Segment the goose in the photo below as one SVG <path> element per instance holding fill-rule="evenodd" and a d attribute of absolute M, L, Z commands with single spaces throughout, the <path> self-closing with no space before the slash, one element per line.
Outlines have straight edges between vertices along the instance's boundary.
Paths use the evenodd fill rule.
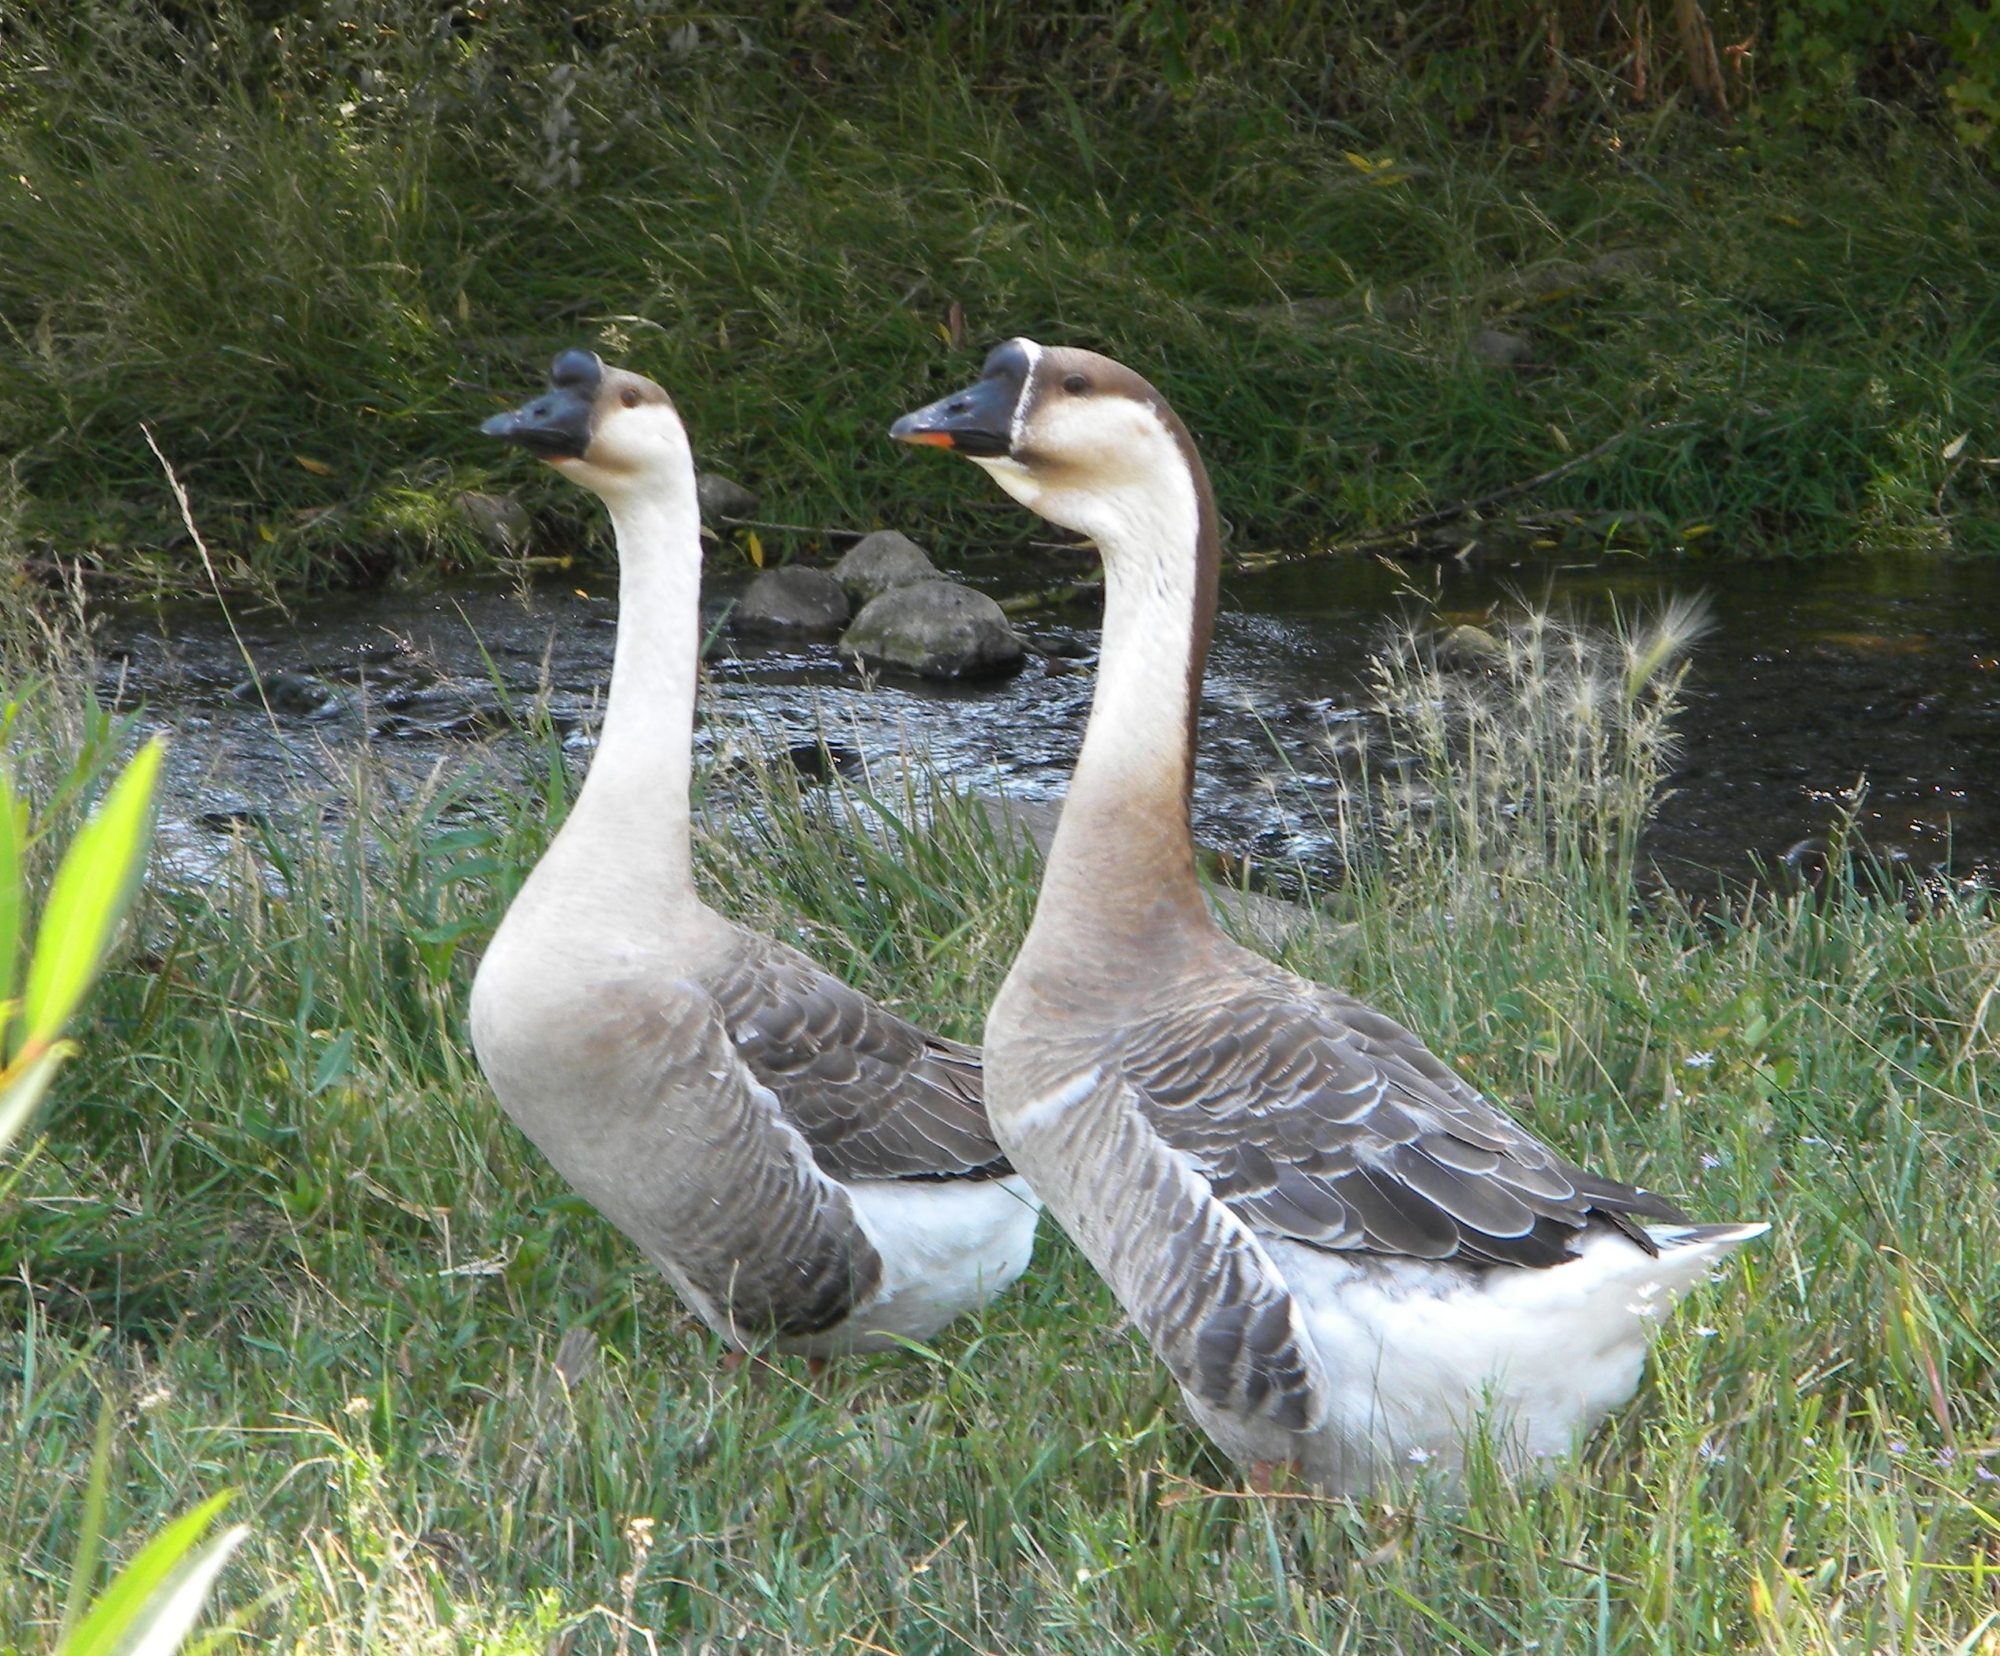
<path fill-rule="evenodd" d="M 1040 1206 L 998 1148 L 983 1113 L 978 1051 L 927 1033 L 821 969 L 802 953 L 726 919 L 701 901 L 692 879 L 689 786 L 699 644 L 700 530 L 690 440 L 670 398 L 655 382 L 574 348 L 556 356 L 546 394 L 484 422 L 485 434 L 522 447 L 604 500 L 616 530 L 620 617 L 598 747 L 569 816 L 509 907 L 474 976 L 469 1019 L 476 1056 L 501 1106 L 570 1184 L 647 1255 L 727 1347 L 730 1366 L 763 1347 L 815 1359 L 925 1338 L 1010 1285 L 1028 1266 Z"/>
<path fill-rule="evenodd" d="M 986 1099 L 996 1136 L 1177 1381 L 1194 1421 L 1265 1490 L 1282 1474 L 1334 1495 L 1358 1495 L 1425 1472 L 1455 1486 L 1482 1422 L 1511 1463 L 1539 1471 L 1636 1390 L 1650 1335 L 1675 1296 L 1766 1225 L 1696 1225 L 1660 1195 L 1579 1169 L 1524 1130 L 1389 1016 L 1230 942 L 1211 920 L 1196 878 L 1189 819 L 1196 712 L 1218 592 L 1216 514 L 1205 469 L 1180 419 L 1142 376 L 1096 353 L 1015 339 L 992 350 L 976 383 L 896 421 L 893 438 L 963 453 L 1036 514 L 1094 540 L 1106 577 L 1100 667 L 1086 730 L 1027 937 L 985 1022 Z"/>

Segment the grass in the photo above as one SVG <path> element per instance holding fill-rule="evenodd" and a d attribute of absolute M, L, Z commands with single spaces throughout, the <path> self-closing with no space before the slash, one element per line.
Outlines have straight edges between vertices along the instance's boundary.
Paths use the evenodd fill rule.
<path fill-rule="evenodd" d="M 1609 833 L 1575 820 L 1550 855 L 1439 834 L 1428 879 L 1389 854 L 1333 900 L 1340 921 L 1291 946 L 1291 960 L 1403 1014 L 1568 1153 L 1680 1195 L 1704 1217 L 1771 1217 L 1775 1229 L 1669 1327 L 1640 1397 L 1545 1490 L 1481 1471 L 1462 1510 L 1413 1490 L 1386 1502 L 1256 1504 L 1179 1415 L 1171 1386 L 1058 1235 L 1018 1290 L 925 1350 L 843 1362 L 817 1383 L 788 1360 L 725 1377 L 718 1346 L 500 1117 L 470 1061 L 461 1014 L 479 942 L 564 811 L 570 788 L 555 741 L 528 729 L 412 797 L 392 798 L 358 771 L 350 824 L 268 828 L 212 887 L 155 883 L 131 954 L 112 970 L 39 1152 L 6 1168 L 0 1219 L 0 1557 L 0 1648 L 38 1648 L 59 1612 L 101 1403 L 113 1405 L 112 1552 L 224 1486 L 254 1530 L 220 1584 L 247 1646 L 319 1651 L 791 1650 L 1821 1652 L 2000 1652 L 2000 1345 L 2000 1121 L 1990 1094 L 2000 939 L 1978 905 L 1954 900 L 1914 914 L 1847 884 L 1818 899 L 1762 894 L 1704 918 L 1636 901 L 1620 843 L 1654 748 L 1604 745 Z M 726 909 L 794 938 L 875 994 L 956 1035 L 972 1035 L 1028 916 L 1032 867 L 943 783 L 881 781 L 882 801 L 807 791 L 744 737 L 704 774 L 703 882 Z M 1563 766 L 1530 740 L 1488 746 L 1541 778 L 1538 811 L 1562 809 Z M 46 687 L 16 720 L 15 743 L 74 724 L 74 703 Z M 1407 792 L 1379 801 L 1380 844 L 1409 848 Z M 1635 707 L 1672 690 L 1672 659 L 1644 651 Z M 1423 687 L 1433 662 L 1388 656 L 1384 684 Z M 1619 647 L 1589 642 L 1593 669 L 1634 683 Z"/>
<path fill-rule="evenodd" d="M 476 421 L 537 385 L 553 348 L 583 340 L 655 374 L 681 399 L 707 461 L 761 489 L 768 518 L 809 525 L 935 525 L 955 556 L 1016 532 L 943 470 L 899 465 L 881 435 L 890 418 L 967 376 L 987 342 L 1017 332 L 1097 344 L 1155 373 L 1205 443 L 1237 549 L 1306 546 L 1380 530 L 1609 447 L 1522 501 L 1537 534 L 1578 549 L 1819 554 L 1857 548 L 1992 551 L 2000 319 L 1980 278 L 2000 247 L 2000 207 L 1982 166 L 1932 127 L 1879 112 L 1809 139 L 1754 121 L 1726 130 L 1672 110 L 1619 110 L 1536 143 L 1454 128 L 1421 99 L 1409 65 L 1356 61 L 1351 95 L 1308 105 L 1284 75 L 1201 73 L 1142 96 L 1020 71 L 993 46 L 909 37 L 869 69 L 841 56 L 825 96 L 808 95 L 814 48 L 769 19 L 751 36 L 621 12 L 545 37 L 521 8 L 435 27 L 434 8 L 390 0 L 272 32 L 231 6 L 182 35 L 133 0 L 95 0 L 10 18 L 0 54 L 0 434 L 34 555 L 176 590 L 203 584 L 141 423 L 203 502 L 227 579 L 293 589 L 491 562 L 453 502 L 468 486 L 523 490 L 538 515 L 537 553 L 561 557 L 589 541 L 589 514 L 480 445 Z M 1474 342 L 1483 327 L 1518 337 L 1526 363 L 1496 367 Z"/>

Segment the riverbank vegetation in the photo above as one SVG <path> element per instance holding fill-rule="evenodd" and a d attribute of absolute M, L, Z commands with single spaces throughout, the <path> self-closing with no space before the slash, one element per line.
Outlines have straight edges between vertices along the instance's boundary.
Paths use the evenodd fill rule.
<path fill-rule="evenodd" d="M 360 769 L 345 823 L 279 806 L 210 885 L 158 871 L 34 1153 L 6 1164 L 0 1235 L 0 1644 L 39 1648 L 61 1608 L 100 1410 L 111 1407 L 110 1554 L 225 1487 L 250 1530 L 217 1595 L 258 1647 L 320 1651 L 961 1650 L 1993 1652 L 2000 1649 L 2000 1356 L 1988 1312 L 2000 1297 L 2000 1119 L 1990 1095 L 2000 943 L 1978 900 L 1943 893 L 1916 905 L 1837 878 L 1823 896 L 1766 891 L 1699 916 L 1638 898 L 1628 847 L 1657 769 L 1688 618 L 1675 614 L 1621 646 L 1527 620 L 1494 636 L 1505 666 L 1455 667 L 1406 642 L 1384 655 L 1385 697 L 1442 700 L 1455 724 L 1485 718 L 1476 767 L 1413 706 L 1354 780 L 1355 878 L 1288 958 L 1400 1013 L 1569 1154 L 1675 1194 L 1702 1215 L 1775 1224 L 1667 1328 L 1640 1399 L 1543 1490 L 1482 1470 L 1462 1510 L 1423 1492 L 1362 1504 L 1251 1500 L 1181 1417 L 1171 1387 L 1088 1270 L 1052 1231 L 1022 1287 L 927 1349 L 840 1363 L 817 1379 L 789 1360 L 723 1373 L 720 1348 L 499 1116 L 471 1063 L 461 1020 L 472 961 L 571 794 L 560 742 L 535 719 L 413 794 Z M 716 899 L 928 1023 L 971 1037 L 1030 913 L 1033 858 L 941 782 L 878 777 L 874 803 L 759 764 L 750 733 L 710 732 L 700 864 Z M 9 739 L 56 752 L 86 723 L 75 662 L 20 705 Z M 1467 783 L 1522 807 L 1426 833 L 1422 794 Z"/>
<path fill-rule="evenodd" d="M 30 567 L 83 565 L 120 590 L 207 586 L 145 430 L 193 490 L 226 584 L 294 589 L 484 564 L 497 557 L 455 505 L 461 490 L 518 478 L 473 435 L 479 418 L 534 386 L 555 347 L 586 341 L 659 377 L 681 400 L 707 462 L 757 487 L 774 522 L 935 531 L 953 556 L 1020 531 L 944 469 L 897 466 L 881 435 L 890 418 L 964 377 L 987 342 L 1017 332 L 1097 344 L 1155 374 L 1205 443 L 1237 552 L 1409 538 L 1412 519 L 1454 545 L 1483 531 L 1451 508 L 1501 494 L 1504 531 L 1582 551 L 1823 554 L 1849 548 L 1994 551 L 2000 324 L 1985 275 L 2000 261 L 2000 197 L 1990 177 L 2000 42 L 1969 6 L 1918 1 L 1792 9 L 1682 3 L 1214 8 L 1188 0 L 1080 8 L 747 6 L 730 13 L 605 4 L 549 9 L 375 0 L 311 8 L 89 0 L 0 18 L 1 528 Z M 537 555 L 565 556 L 591 537 L 579 498 L 528 486 Z M 810 554 L 814 537 L 765 534 L 771 556 Z"/>

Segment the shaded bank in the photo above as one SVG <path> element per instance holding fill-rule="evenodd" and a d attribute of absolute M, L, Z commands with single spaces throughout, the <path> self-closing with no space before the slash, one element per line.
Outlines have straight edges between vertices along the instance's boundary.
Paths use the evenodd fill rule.
<path fill-rule="evenodd" d="M 1416 38 L 1360 7 L 1316 60 L 1301 7 L 1176 58 L 1175 7 L 1082 11 L 1046 40 L 1017 8 L 939 8 L 918 28 L 800 8 L 727 20 L 605 5 L 557 26 L 527 7 L 453 12 L 391 0 L 325 13 L 182 12 L 118 0 L 15 14 L 0 45 L 0 318 L 17 348 L 0 355 L 0 449 L 13 457 L 0 525 L 14 550 L 186 590 L 204 579 L 140 429 L 146 422 L 187 482 L 228 579 L 307 587 L 478 565 L 494 557 L 454 503 L 493 475 L 471 427 L 538 378 L 555 346 L 589 342 L 657 377 L 680 397 L 705 458 L 758 487 L 781 522 L 945 524 L 962 547 L 996 522 L 962 481 L 893 463 L 879 437 L 890 414 L 961 378 L 986 342 L 1016 332 L 1088 342 L 1150 368 L 1202 438 L 1237 545 L 1306 544 L 1379 529 L 1603 451 L 1515 505 L 1564 513 L 1557 536 L 1572 546 L 1817 553 L 1848 548 L 1993 549 L 2000 325 L 1981 274 L 2000 261 L 2000 192 L 1950 128 L 1937 74 L 1818 84 L 1815 126 L 1735 110 L 1728 126 L 1659 98 L 1677 36 L 1661 34 L 1650 96 L 1575 81 L 1555 103 L 1542 57 L 1516 85 L 1462 32 Z M 589 538 L 572 501 L 537 488 L 533 553 L 564 555 Z M 1912 101 L 1896 112 L 1857 97 L 1900 85 Z"/>

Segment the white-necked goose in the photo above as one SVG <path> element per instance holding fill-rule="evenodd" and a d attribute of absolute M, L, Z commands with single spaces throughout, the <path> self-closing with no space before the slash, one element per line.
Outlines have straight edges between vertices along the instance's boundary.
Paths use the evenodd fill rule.
<path fill-rule="evenodd" d="M 816 1357 L 925 1337 L 1008 1286 L 1028 1265 L 1039 1205 L 999 1151 L 984 1116 L 977 1050 L 930 1035 L 823 971 L 802 954 L 713 913 L 695 893 L 690 858 L 690 756 L 699 649 L 700 544 L 695 472 L 685 428 L 659 385 L 574 349 L 556 357 L 548 393 L 483 425 L 486 434 L 519 444 L 604 500 L 616 528 L 620 609 L 613 668 L 597 749 L 571 814 L 505 915 L 474 979 L 470 1024 L 479 1061 L 504 1109 L 577 1190 L 650 1256 L 707 1324 L 739 1351 L 767 1344 Z"/>
<path fill-rule="evenodd" d="M 1258 1480 L 1283 1463 L 1325 1490 L 1354 1493 L 1419 1464 L 1456 1475 L 1468 1426 L 1482 1414 L 1523 1459 L 1558 1453 L 1636 1389 L 1649 1336 L 1672 1297 L 1764 1225 L 1695 1226 L 1660 1196 L 1573 1167 L 1467 1085 L 1400 1024 L 1334 989 L 1298 977 L 1225 939 L 1210 919 L 1197 883 L 1188 821 L 1194 730 L 1219 577 L 1214 507 L 1204 467 L 1180 421 L 1145 379 L 1099 354 L 1014 340 L 993 351 L 977 384 L 897 421 L 892 436 L 965 453 L 1033 512 L 1092 538 L 1103 560 L 1106 594 L 1100 666 L 1091 714 L 1029 935 L 986 1022 L 987 1103 L 999 1142 L 1079 1244 L 1181 1385 L 1195 1420 Z"/>

